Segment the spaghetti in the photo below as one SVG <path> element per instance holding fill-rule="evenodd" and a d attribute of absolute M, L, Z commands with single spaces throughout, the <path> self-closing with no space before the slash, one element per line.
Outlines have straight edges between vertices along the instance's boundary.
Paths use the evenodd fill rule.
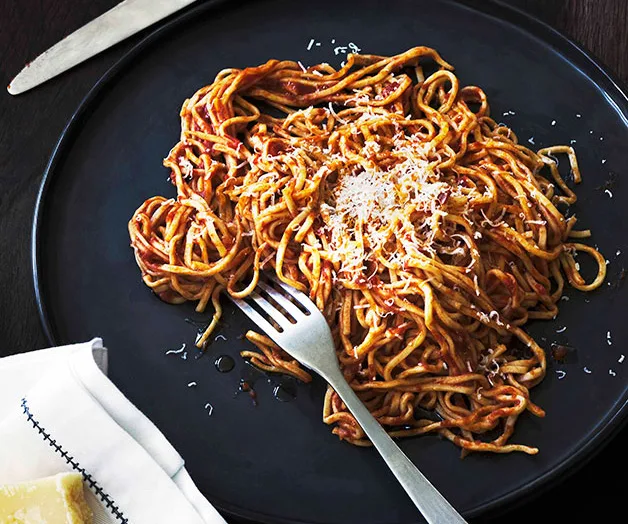
<path fill-rule="evenodd" d="M 558 207 L 575 203 L 577 197 L 561 177 L 555 155 L 567 154 L 575 184 L 581 178 L 573 148 L 564 146 L 542 149 L 536 153 L 519 144 L 514 131 L 490 118 L 486 94 L 478 87 L 462 87 L 449 64 L 432 48 L 418 47 L 393 57 L 351 54 L 341 70 L 322 63 L 305 69 L 297 62 L 272 60 L 258 67 L 222 70 L 212 84 L 200 89 L 181 106 L 181 138 L 164 161 L 177 192 L 176 200 L 157 196 L 144 201 L 129 222 L 130 239 L 144 281 L 161 299 L 174 304 L 196 300 L 199 313 L 211 304 L 213 319 L 198 343 L 203 348 L 221 318 L 220 293 L 243 298 L 255 288 L 263 270 L 273 270 L 281 280 L 309 294 L 331 326 L 343 375 L 380 423 L 398 438 L 436 432 L 467 451 L 537 453 L 536 447 L 509 443 L 518 417 L 525 411 L 541 417 L 545 412 L 530 399 L 530 390 L 546 375 L 546 353 L 522 328 L 529 320 L 555 318 L 565 283 L 585 292 L 599 287 L 605 277 L 605 260 L 597 250 L 581 242 L 590 232 L 573 230 L 575 217 L 566 218 Z M 259 349 L 241 354 L 263 370 L 290 374 L 306 382 L 312 377 L 266 336 L 250 331 L 246 336 Z M 323 407 L 323 419 L 340 438 L 361 446 L 369 444 L 363 432 L 334 391 L 328 388 Z M 598 264 L 597 276 L 589 284 L 584 280 L 574 257 L 578 251 L 590 254 Z"/>

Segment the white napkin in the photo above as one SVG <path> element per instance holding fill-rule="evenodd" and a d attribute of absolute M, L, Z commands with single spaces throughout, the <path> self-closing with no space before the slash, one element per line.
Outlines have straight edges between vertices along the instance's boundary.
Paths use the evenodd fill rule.
<path fill-rule="evenodd" d="M 94 524 L 152 524 L 159 523 L 204 524 L 225 524 L 224 519 L 199 491 L 187 472 L 182 458 L 155 425 L 128 400 L 107 377 L 107 351 L 100 338 L 85 343 L 39 350 L 0 359 L 0 485 L 56 474 L 63 471 L 78 471 L 84 475 L 88 502 L 94 510 Z"/>

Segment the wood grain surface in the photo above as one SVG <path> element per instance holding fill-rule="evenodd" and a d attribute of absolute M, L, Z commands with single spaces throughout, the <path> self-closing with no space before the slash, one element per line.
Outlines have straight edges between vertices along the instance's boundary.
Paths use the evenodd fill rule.
<path fill-rule="evenodd" d="M 146 32 L 133 37 L 56 79 L 24 95 L 12 97 L 3 90 L 0 97 L 0 356 L 45 347 L 49 344 L 40 327 L 31 275 L 31 224 L 37 192 L 47 161 L 66 123 L 90 88 L 107 69 Z M 510 508 L 507 514 L 488 516 L 474 522 L 507 522 L 511 523 L 548 522 L 627 522 L 628 518 L 622 504 L 626 485 L 624 474 L 628 456 L 624 442 L 628 441 L 628 427 L 624 429 L 590 461 L 558 484 L 524 505 Z M 116 4 L 117 0 L 0 0 L 0 80 L 6 85 L 25 63 L 70 33 Z M 509 0 L 504 2 L 531 13 L 573 39 L 601 62 L 624 86 L 628 86 L 628 0 Z"/>

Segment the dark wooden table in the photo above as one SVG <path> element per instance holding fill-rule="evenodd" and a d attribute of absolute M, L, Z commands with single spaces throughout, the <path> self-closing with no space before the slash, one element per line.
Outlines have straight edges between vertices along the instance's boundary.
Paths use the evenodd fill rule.
<path fill-rule="evenodd" d="M 15 98 L 3 92 L 0 97 L 0 356 L 44 347 L 48 344 L 41 329 L 36 307 L 31 276 L 30 245 L 31 222 L 35 200 L 46 162 L 65 124 L 89 89 L 106 70 L 142 36 L 138 35 L 30 93 Z M 625 521 L 627 517 L 617 518 L 614 511 L 621 510 L 626 492 L 625 471 L 628 453 L 624 444 L 628 439 L 627 427 L 589 462 L 531 503 L 510 509 L 506 515 L 477 520 L 483 522 L 582 522 Z M 0 80 L 6 85 L 25 63 L 71 32 L 116 4 L 118 0 L 19 0 L 0 0 Z M 565 33 L 593 53 L 624 85 L 628 86 L 628 0 L 507 0 L 511 4 L 528 11 Z"/>

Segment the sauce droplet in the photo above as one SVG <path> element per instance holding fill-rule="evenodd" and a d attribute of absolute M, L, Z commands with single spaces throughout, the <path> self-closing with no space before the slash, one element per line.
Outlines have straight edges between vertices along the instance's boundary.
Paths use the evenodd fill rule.
<path fill-rule="evenodd" d="M 575 349 L 571 346 L 557 343 L 556 341 L 551 344 L 551 356 L 554 361 L 561 364 L 574 362 L 577 361 L 577 354 Z"/>
<path fill-rule="evenodd" d="M 240 393 L 248 393 L 249 396 L 254 406 L 258 406 L 257 398 L 257 394 L 252 385 L 243 378 L 241 378 L 239 383 L 239 387 L 236 395 Z"/>

